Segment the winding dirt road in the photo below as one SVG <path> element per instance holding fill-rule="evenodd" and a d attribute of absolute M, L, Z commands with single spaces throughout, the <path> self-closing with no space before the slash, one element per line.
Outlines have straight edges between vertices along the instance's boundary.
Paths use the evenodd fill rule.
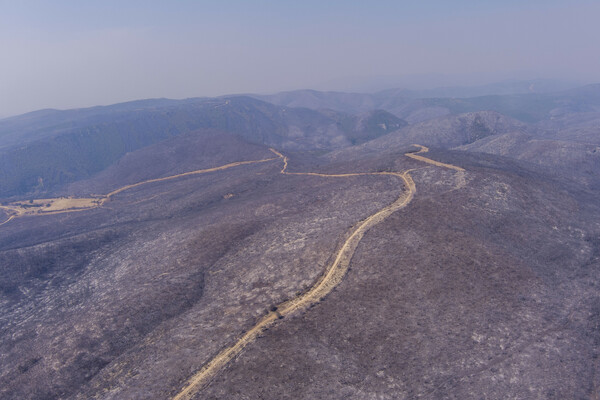
<path fill-rule="evenodd" d="M 170 176 L 161 178 L 150 179 L 137 183 L 124 186 L 111 192 L 104 196 L 106 199 L 110 199 L 113 196 L 126 190 L 146 184 L 170 180 L 188 176 L 201 174 L 219 171 L 239 166 L 244 165 L 259 163 L 275 160 L 277 158 L 265 158 L 267 159 L 245 161 L 235 162 L 216 167 L 211 168 L 192 171 Z"/>
<path fill-rule="evenodd" d="M 216 167 L 205 169 L 191 171 L 166 177 L 151 179 L 121 187 L 105 195 L 98 196 L 93 198 L 67 198 L 47 199 L 33 200 L 39 204 L 51 203 L 53 206 L 45 210 L 45 208 L 34 208 L 21 206 L 19 202 L 5 206 L 0 206 L 0 209 L 4 209 L 8 214 L 8 219 L 0 224 L 0 226 L 5 224 L 16 218 L 24 216 L 31 216 L 48 215 L 73 212 L 78 212 L 100 207 L 108 201 L 115 195 L 127 190 L 140 186 L 151 183 L 166 181 L 188 176 L 220 171 L 239 166 L 244 165 L 267 162 L 279 159 L 276 157 L 265 159 L 235 162 Z"/>
<path fill-rule="evenodd" d="M 4 209 L 9 217 L 4 221 L 0 223 L 1 226 L 16 218 L 25 216 L 48 215 L 73 212 L 78 212 L 100 207 L 114 196 L 124 191 L 140 186 L 151 183 L 166 181 L 183 177 L 219 171 L 238 166 L 272 161 L 278 158 L 282 159 L 284 163 L 281 173 L 289 175 L 303 175 L 327 177 L 345 177 L 369 175 L 391 175 L 400 176 L 400 174 L 392 172 L 367 173 L 329 174 L 311 173 L 287 172 L 288 159 L 283 154 L 273 149 L 269 149 L 278 157 L 246 161 L 235 162 L 212 168 L 191 171 L 166 177 L 151 179 L 121 187 L 107 194 L 92 198 L 70 198 L 46 199 L 34 200 L 42 204 L 51 203 L 53 207 L 47 208 L 39 208 L 24 207 L 17 204 L 10 204 L 6 206 L 0 206 L 0 209 Z M 435 165 L 452 169 L 459 171 L 465 170 L 456 166 L 435 161 L 419 155 L 429 151 L 427 147 L 415 144 L 420 150 L 414 153 L 405 153 L 408 157 Z"/>
<path fill-rule="evenodd" d="M 368 230 L 383 221 L 393 213 L 407 206 L 413 198 L 417 188 L 408 170 L 403 172 L 383 172 L 336 174 L 326 174 L 307 172 L 287 172 L 288 158 L 276 150 L 270 150 L 283 160 L 283 166 L 280 173 L 288 175 L 305 175 L 332 178 L 371 175 L 384 175 L 393 176 L 401 179 L 406 189 L 394 202 L 368 217 L 354 228 L 338 252 L 335 259 L 316 283 L 305 292 L 292 299 L 282 303 L 266 315 L 231 346 L 226 348 L 207 363 L 195 374 L 188 381 L 185 386 L 172 400 L 179 400 L 190 399 L 197 393 L 209 384 L 213 377 L 241 352 L 244 348 L 278 320 L 292 314 L 297 311 L 306 309 L 323 299 L 329 293 L 340 283 L 347 272 L 353 255 L 361 239 Z M 421 149 L 415 153 L 405 153 L 408 157 L 434 165 L 464 172 L 462 168 L 456 166 L 435 161 L 419 155 L 428 151 L 427 146 L 415 145 Z"/>
<path fill-rule="evenodd" d="M 334 259 L 317 282 L 303 293 L 292 299 L 278 305 L 275 310 L 270 312 L 257 323 L 232 345 L 226 348 L 208 362 L 195 374 L 188 381 L 183 389 L 173 397 L 173 400 L 189 399 L 205 387 L 218 372 L 264 331 L 277 321 L 298 311 L 303 310 L 320 301 L 340 283 L 348 270 L 352 256 L 365 233 L 374 226 L 382 222 L 393 213 L 407 206 L 416 194 L 416 187 L 409 170 L 401 172 L 377 172 L 330 174 L 310 172 L 287 172 L 288 158 L 277 150 L 270 149 L 277 157 L 257 160 L 235 162 L 216 167 L 192 171 L 166 177 L 151 179 L 121 187 L 105 195 L 94 198 L 94 205 L 86 208 L 67 208 L 46 213 L 28 213 L 14 205 L 0 206 L 10 212 L 7 220 L 1 223 L 0 226 L 5 224 L 18 217 L 26 215 L 41 215 L 82 211 L 102 206 L 112 197 L 124 191 L 146 184 L 171 180 L 187 176 L 219 171 L 239 166 L 266 162 L 280 159 L 284 162 L 280 173 L 286 175 L 303 175 L 330 178 L 340 178 L 371 175 L 388 176 L 399 178 L 405 188 L 396 201 L 373 214 L 353 228 Z M 407 157 L 436 166 L 447 168 L 463 173 L 464 169 L 455 165 L 438 162 L 420 155 L 429 151 L 427 147 L 415 144 L 419 151 L 412 153 L 404 153 Z"/>
<path fill-rule="evenodd" d="M 413 144 L 413 146 L 417 147 L 421 150 L 411 153 L 405 153 L 406 156 L 414 159 L 420 161 L 437 166 L 452 169 L 461 172 L 466 171 L 462 168 L 457 166 L 436 161 L 425 157 L 418 154 L 429 152 L 429 148 L 425 146 L 417 144 Z"/>

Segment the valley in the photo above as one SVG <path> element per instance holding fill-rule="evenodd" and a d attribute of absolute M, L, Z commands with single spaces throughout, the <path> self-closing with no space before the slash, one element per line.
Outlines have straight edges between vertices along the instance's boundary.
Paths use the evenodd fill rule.
<path fill-rule="evenodd" d="M 213 99 L 155 100 L 97 108 L 43 113 L 0 120 L 0 339 L 0 398 L 39 399 L 410 398 L 589 398 L 597 392 L 600 260 L 600 231 L 597 87 L 593 86 L 564 92 L 463 99 L 402 97 L 395 90 L 380 94 L 286 93 L 269 100 L 240 96 Z M 509 102 L 524 106 L 521 116 Z"/>

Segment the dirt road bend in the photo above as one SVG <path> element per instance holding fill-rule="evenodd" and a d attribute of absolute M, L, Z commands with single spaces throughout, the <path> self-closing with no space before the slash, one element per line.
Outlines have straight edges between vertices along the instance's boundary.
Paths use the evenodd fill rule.
<path fill-rule="evenodd" d="M 461 172 L 466 171 L 462 168 L 457 166 L 436 161 L 425 157 L 418 154 L 429 152 L 429 148 L 428 147 L 416 144 L 412 145 L 421 149 L 417 152 L 411 153 L 406 153 L 405 155 L 410 158 L 430 164 L 437 166 L 452 169 Z"/>
<path fill-rule="evenodd" d="M 288 175 L 303 175 L 333 178 L 372 175 L 384 175 L 396 177 L 401 179 L 404 189 L 396 201 L 373 214 L 353 228 L 348 237 L 339 250 L 334 260 L 327 268 L 319 280 L 308 290 L 294 298 L 278 305 L 275 311 L 271 311 L 250 329 L 232 345 L 224 349 L 212 359 L 207 362 L 198 372 L 191 377 L 181 391 L 174 396 L 172 400 L 188 400 L 208 385 L 215 376 L 250 343 L 254 341 L 258 336 L 277 321 L 298 311 L 304 310 L 323 299 L 329 293 L 340 283 L 347 272 L 353 255 L 364 234 L 371 228 L 383 221 L 393 213 L 407 206 L 413 198 L 416 192 L 416 187 L 409 170 L 401 172 L 379 172 L 336 174 L 325 174 L 310 172 L 287 172 L 288 158 L 276 150 L 270 150 L 283 160 L 283 166 L 280 173 Z M 441 163 L 416 154 L 429 151 L 425 146 L 415 145 L 421 149 L 416 153 L 405 153 L 406 156 L 431 164 L 452 169 L 458 171 L 465 171 L 461 168 L 450 164 Z"/>

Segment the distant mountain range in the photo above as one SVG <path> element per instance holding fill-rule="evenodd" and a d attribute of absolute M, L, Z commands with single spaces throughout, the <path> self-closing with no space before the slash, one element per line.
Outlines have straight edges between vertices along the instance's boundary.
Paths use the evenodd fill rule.
<path fill-rule="evenodd" d="M 414 92 L 403 90 L 386 90 L 372 94 L 358 93 L 324 92 L 305 90 L 286 92 L 268 96 L 255 96 L 278 105 L 292 107 L 303 107 L 313 109 L 331 109 L 351 113 L 361 112 L 372 109 L 380 109 L 388 111 L 412 123 L 447 114 L 453 114 L 476 111 L 495 111 L 526 122 L 537 122 L 552 115 L 568 112 L 581 112 L 587 110 L 596 110 L 600 105 L 600 101 L 598 85 L 590 85 L 558 92 L 528 91 L 506 94 L 483 94 L 494 90 L 477 90 L 470 93 L 466 89 L 462 96 L 452 94 L 461 94 L 460 90 L 448 89 L 446 94 L 441 90 Z"/>
<path fill-rule="evenodd" d="M 352 115 L 328 110 L 282 107 L 247 97 L 179 100 L 149 100 L 88 109 L 62 111 L 44 110 L 0 121 L 0 197 L 34 192 L 42 193 L 67 183 L 87 177 L 106 168 L 127 153 L 178 135 L 200 129 L 215 129 L 236 134 L 253 143 L 260 143 L 285 149 L 306 150 L 327 150 L 361 143 L 406 126 L 406 122 L 386 111 L 378 110 Z"/>
<path fill-rule="evenodd" d="M 259 97 L 262 101 L 247 96 L 180 100 L 159 99 L 138 101 L 108 106 L 64 111 L 44 110 L 6 119 L 0 121 L 0 196 L 39 195 L 101 171 L 127 153 L 181 134 L 205 128 L 233 133 L 251 142 L 292 150 L 329 151 L 367 142 L 412 124 L 429 121 L 430 129 L 418 124 L 410 140 L 417 140 L 421 134 L 441 129 L 436 118 L 483 111 L 493 111 L 526 123 L 533 123 L 550 130 L 557 126 L 550 121 L 563 121 L 570 115 L 585 115 L 591 119 L 600 109 L 600 84 L 554 93 L 514 94 L 464 98 L 420 98 L 416 93 L 399 90 L 389 90 L 373 94 L 322 92 L 304 90 Z M 440 140 L 429 143 L 434 145 L 467 144 L 449 132 L 448 142 Z M 471 133 L 473 139 L 490 134 L 483 131 L 477 134 L 473 131 L 478 120 L 487 119 L 488 113 L 476 118 Z M 581 137 L 588 128 L 583 127 L 576 136 Z M 459 122 L 453 130 L 461 130 Z"/>

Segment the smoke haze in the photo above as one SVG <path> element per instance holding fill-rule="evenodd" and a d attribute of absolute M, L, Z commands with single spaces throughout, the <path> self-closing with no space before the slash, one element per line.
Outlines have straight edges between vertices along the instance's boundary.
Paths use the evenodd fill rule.
<path fill-rule="evenodd" d="M 94 3 L 70 1 L 52 2 L 30 1 L 16 2 L 2 1 L 0 16 L 0 116 L 4 117 L 43 108 L 73 108 L 155 97 L 180 98 L 250 92 L 264 93 L 301 88 L 325 90 L 375 90 L 391 85 L 411 86 L 477 84 L 506 79 L 554 78 L 588 83 L 600 81 L 600 52 L 598 48 L 600 3 L 585 1 L 531 1 L 526 3 L 514 1 L 483 2 L 467 1 L 446 2 L 430 0 L 411 5 L 396 1 L 364 2 L 353 1 L 303 2 L 276 1 L 126 2 L 107 1 Z"/>

